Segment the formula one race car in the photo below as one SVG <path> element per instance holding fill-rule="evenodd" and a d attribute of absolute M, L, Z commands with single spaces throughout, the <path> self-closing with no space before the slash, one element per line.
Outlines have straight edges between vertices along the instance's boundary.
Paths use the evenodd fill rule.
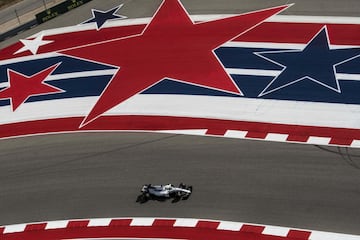
<path fill-rule="evenodd" d="M 175 186 L 171 184 L 163 185 L 153 185 L 149 184 L 143 185 L 142 189 L 141 190 L 141 195 L 138 196 L 137 201 L 137 202 L 144 203 L 148 201 L 149 200 L 153 200 L 164 201 L 168 199 L 172 199 L 172 202 L 177 202 L 181 200 L 187 200 L 190 196 L 192 192 L 192 186 L 188 186 L 184 184 L 180 183 L 178 187 L 175 187 Z"/>

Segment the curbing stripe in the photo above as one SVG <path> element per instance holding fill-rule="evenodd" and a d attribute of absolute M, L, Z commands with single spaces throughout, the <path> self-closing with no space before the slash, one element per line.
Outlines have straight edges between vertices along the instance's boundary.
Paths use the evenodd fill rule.
<path fill-rule="evenodd" d="M 251 233 L 262 234 L 265 228 L 265 226 L 256 225 L 244 224 L 240 230 L 242 232 Z"/>
<path fill-rule="evenodd" d="M 216 221 L 200 220 L 199 220 L 196 225 L 195 227 L 198 228 L 215 229 L 217 229 L 220 223 L 221 222 Z"/>
<path fill-rule="evenodd" d="M 234 138 L 245 138 L 248 132 L 249 131 L 243 131 L 231 130 L 227 130 L 225 134 L 224 135 L 225 137 Z"/>
<path fill-rule="evenodd" d="M 282 142 L 286 142 L 289 135 L 287 134 L 282 134 L 272 133 L 268 133 L 265 139 L 265 140 L 272 141 Z"/>
<path fill-rule="evenodd" d="M 3 232 L 5 234 L 9 233 L 13 233 L 24 232 L 27 225 L 28 224 L 14 224 L 16 225 L 5 226 L 5 228 Z"/>
<path fill-rule="evenodd" d="M 157 226 L 166 227 L 174 227 L 174 224 L 176 220 L 174 219 L 155 219 L 152 226 L 154 226 L 159 227 Z"/>
<path fill-rule="evenodd" d="M 273 226 L 268 226 L 263 230 L 263 234 L 267 235 L 271 235 L 276 236 L 286 237 L 289 231 L 289 229 L 288 228 Z"/>
<path fill-rule="evenodd" d="M 77 220 L 52 221 L 48 222 L 10 225 L 2 227 L 0 225 L 0 239 L 6 239 L 17 239 L 15 235 L 24 233 L 36 235 L 51 229 L 62 229 L 66 235 L 67 228 L 70 232 L 75 227 L 81 231 L 91 227 L 99 227 L 99 231 L 106 234 L 106 230 L 114 229 L 114 227 L 143 227 L 147 228 L 156 227 L 153 233 L 156 235 L 157 227 L 168 228 L 170 229 L 179 227 L 188 228 L 191 230 L 188 234 L 196 234 L 192 229 L 208 229 L 226 231 L 233 233 L 243 233 L 258 234 L 260 239 L 272 239 L 268 237 L 271 236 L 283 239 L 316 240 L 360 240 L 360 235 L 352 235 L 326 232 L 297 229 L 292 229 L 284 227 L 264 225 L 250 224 L 237 222 L 209 220 L 185 218 L 144 218 L 101 218 Z M 102 239 L 98 236 L 88 238 L 95 239 Z M 170 237 L 166 239 L 176 239 Z"/>
<path fill-rule="evenodd" d="M 350 146 L 353 147 L 360 148 L 360 140 L 353 140 Z"/>
<path fill-rule="evenodd" d="M 131 221 L 130 226 L 152 226 L 155 220 L 155 218 L 135 218 Z"/>
<path fill-rule="evenodd" d="M 168 130 L 164 131 L 156 131 L 154 132 L 177 134 L 199 135 L 202 136 L 220 136 L 228 138 L 247 139 L 257 139 L 276 142 L 299 143 L 332 146 L 347 146 L 356 148 L 360 148 L 360 140 L 355 139 L 351 140 L 347 139 L 339 140 L 334 137 L 329 137 L 307 136 L 297 136 L 293 135 L 276 133 L 268 132 L 254 132 L 235 130 L 219 130 L 218 134 L 213 130 L 189 130 L 191 131 L 183 130 L 173 130 L 169 131 Z M 224 131 L 223 135 L 221 132 Z"/>
<path fill-rule="evenodd" d="M 287 235 L 287 237 L 293 239 L 306 240 L 310 239 L 311 232 L 309 231 L 300 230 L 296 230 L 290 229 Z"/>
<path fill-rule="evenodd" d="M 56 229 L 66 228 L 68 224 L 69 221 L 65 220 L 61 221 L 54 221 L 48 222 L 45 228 L 45 230 Z"/>
<path fill-rule="evenodd" d="M 241 227 L 242 229 L 243 223 L 231 222 L 225 221 L 221 221 L 217 229 L 219 230 L 236 231 L 240 231 Z"/>
<path fill-rule="evenodd" d="M 67 228 L 84 228 L 88 227 L 89 221 L 90 220 L 72 220 L 68 222 Z"/>
<path fill-rule="evenodd" d="M 33 224 L 28 224 L 25 229 L 24 231 L 31 231 L 44 230 L 46 226 L 46 223 L 37 223 Z"/>
<path fill-rule="evenodd" d="M 312 144 L 328 145 L 331 140 L 331 138 L 327 137 L 320 137 L 310 136 L 308 139 L 307 143 Z"/>
<path fill-rule="evenodd" d="M 204 136 L 212 136 L 243 139 L 255 139 L 259 140 L 314 144 L 320 145 L 348 147 L 360 148 L 360 129 L 355 129 L 317 126 L 297 125 L 259 122 L 245 122 L 237 120 L 213 119 L 185 117 L 160 116 L 140 115 L 124 115 L 114 116 L 103 116 L 104 121 L 99 123 L 88 130 L 78 128 L 78 124 L 83 118 L 82 116 L 49 119 L 20 122 L 0 125 L 1 139 L 7 139 L 16 137 L 20 137 L 72 132 L 119 132 L 123 131 L 130 132 L 150 132 L 197 135 Z M 166 130 L 160 126 L 165 126 L 175 120 L 179 122 L 178 129 Z M 207 129 L 196 129 L 192 127 L 202 125 Z M 108 119 L 112 124 L 104 124 Z M 132 122 L 132 126 L 128 126 L 128 122 Z"/>
<path fill-rule="evenodd" d="M 175 223 L 174 222 L 174 227 L 195 227 L 197 225 L 198 221 L 197 219 L 177 219 Z"/>
<path fill-rule="evenodd" d="M 109 226 L 112 220 L 111 218 L 101 218 L 99 219 L 91 219 L 88 224 L 88 227 L 94 227 L 105 226 Z"/>
<path fill-rule="evenodd" d="M 118 219 L 112 219 L 109 226 L 112 227 L 122 227 L 126 226 L 126 227 L 130 226 L 130 225 L 132 221 L 132 219 L 130 218 L 122 218 Z"/>
<path fill-rule="evenodd" d="M 310 236 L 309 239 L 312 240 L 349 240 L 359 240 L 360 238 L 360 236 L 356 235 L 348 235 L 335 233 L 321 232 L 317 231 L 313 231 Z"/>

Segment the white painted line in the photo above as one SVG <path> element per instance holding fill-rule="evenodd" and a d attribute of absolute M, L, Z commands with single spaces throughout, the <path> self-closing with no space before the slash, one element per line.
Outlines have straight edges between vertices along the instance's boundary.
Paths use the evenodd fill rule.
<path fill-rule="evenodd" d="M 195 227 L 197 225 L 198 221 L 197 219 L 176 219 L 175 224 L 174 222 L 174 227 Z"/>
<path fill-rule="evenodd" d="M 272 70 L 252 69 L 231 68 L 226 68 L 227 73 L 229 73 L 231 75 L 239 75 L 258 76 L 263 76 L 274 77 L 278 76 L 281 72 L 282 71 Z M 360 74 L 351 74 L 337 73 L 336 76 L 338 80 L 345 81 L 360 81 Z"/>
<path fill-rule="evenodd" d="M 329 143 L 331 139 L 332 138 L 324 137 L 318 137 L 310 136 L 307 142 L 307 143 L 312 144 L 329 144 Z"/>
<path fill-rule="evenodd" d="M 231 130 L 227 130 L 225 134 L 224 135 L 225 137 L 234 138 L 245 138 L 248 132 L 249 131 L 243 131 Z"/>
<path fill-rule="evenodd" d="M 274 226 L 266 226 L 262 233 L 267 235 L 271 235 L 276 236 L 286 237 L 289 231 L 289 228 L 280 227 Z"/>
<path fill-rule="evenodd" d="M 152 226 L 155 219 L 153 218 L 134 218 L 130 224 L 130 226 Z"/>
<path fill-rule="evenodd" d="M 224 230 L 235 231 L 239 231 L 243 225 L 243 223 L 235 222 L 223 221 L 222 220 L 217 228 L 219 230 Z"/>
<path fill-rule="evenodd" d="M 236 75 L 243 75 L 260 76 L 269 76 L 274 77 L 278 76 L 281 72 L 282 71 L 271 70 L 267 70 L 249 69 L 242 69 L 230 68 L 226 68 L 226 70 L 229 74 Z"/>
<path fill-rule="evenodd" d="M 262 49 L 266 48 L 273 49 L 279 49 L 288 50 L 286 49 L 293 50 L 302 50 L 308 45 L 304 43 L 288 43 L 268 42 L 254 42 L 236 41 L 232 41 L 230 42 L 225 43 L 220 47 L 228 47 L 249 48 L 258 48 Z M 352 48 L 356 48 L 360 46 L 356 45 L 343 45 L 331 44 L 329 49 L 337 49 Z"/>
<path fill-rule="evenodd" d="M 287 141 L 287 139 L 289 135 L 287 134 L 282 134 L 272 133 L 268 133 L 265 139 L 265 140 L 276 141 L 282 142 Z"/>
<path fill-rule="evenodd" d="M 285 22 L 308 23 L 323 23 L 346 24 L 360 24 L 360 19 L 359 17 L 337 16 L 316 16 L 294 15 L 285 15 L 277 14 L 265 20 L 265 22 Z M 210 14 L 206 15 L 190 15 L 191 18 L 195 21 L 206 21 L 224 18 L 239 15 L 237 14 Z"/>
<path fill-rule="evenodd" d="M 94 227 L 105 226 L 109 226 L 112 220 L 111 218 L 100 218 L 98 219 L 91 219 L 88 224 L 88 227 Z"/>
<path fill-rule="evenodd" d="M 266 22 L 289 22 L 310 23 L 324 23 L 345 24 L 360 24 L 360 18 L 358 17 L 353 17 L 333 16 L 311 16 L 291 15 L 276 15 L 267 19 Z"/>
<path fill-rule="evenodd" d="M 67 220 L 63 220 L 61 221 L 54 221 L 48 222 L 45 228 L 46 230 L 51 229 L 55 229 L 66 228 L 68 224 L 69 221 Z"/>
<path fill-rule="evenodd" d="M 174 134 L 178 134 L 195 135 L 201 135 L 201 136 L 205 135 L 207 130 L 205 129 L 195 129 L 191 130 L 191 129 L 189 130 L 164 130 L 157 131 L 155 132 L 165 133 Z"/>
<path fill-rule="evenodd" d="M 287 49 L 292 50 L 296 49 L 301 50 L 305 48 L 306 44 L 300 44 L 286 43 L 282 43 L 262 42 L 246 42 L 230 41 L 220 46 L 223 47 L 228 47 L 247 48 L 257 48 L 264 49 L 262 48 L 279 49 Z"/>
<path fill-rule="evenodd" d="M 70 79 L 84 77 L 102 76 L 107 75 L 114 75 L 117 71 L 117 69 L 109 69 L 105 70 L 88 71 L 78 72 L 77 72 L 61 74 L 52 75 L 45 79 L 48 81 L 55 80 Z"/>
<path fill-rule="evenodd" d="M 349 74 L 337 73 L 336 76 L 339 80 L 345 80 L 360 81 L 360 74 Z"/>
<path fill-rule="evenodd" d="M 345 234 L 332 233 L 316 231 L 312 231 L 310 236 L 309 239 L 312 240 L 360 240 L 360 236 Z"/>
<path fill-rule="evenodd" d="M 10 233 L 23 232 L 25 229 L 27 224 L 15 224 L 13 225 L 5 226 L 4 233 L 3 231 L 4 235 L 6 233 Z"/>

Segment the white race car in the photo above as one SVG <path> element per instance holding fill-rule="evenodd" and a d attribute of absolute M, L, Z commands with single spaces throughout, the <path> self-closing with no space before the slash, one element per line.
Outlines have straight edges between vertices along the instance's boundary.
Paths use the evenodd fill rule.
<path fill-rule="evenodd" d="M 163 185 L 153 185 L 149 184 L 143 185 L 143 186 L 141 190 L 141 195 L 138 196 L 137 201 L 138 202 L 143 203 L 151 199 L 162 201 L 164 201 L 167 199 L 173 199 L 172 203 L 173 202 L 176 202 L 180 200 L 187 200 L 190 196 L 192 192 L 192 186 L 188 186 L 184 184 L 180 183 L 178 187 L 175 187 L 175 186 L 171 184 Z"/>

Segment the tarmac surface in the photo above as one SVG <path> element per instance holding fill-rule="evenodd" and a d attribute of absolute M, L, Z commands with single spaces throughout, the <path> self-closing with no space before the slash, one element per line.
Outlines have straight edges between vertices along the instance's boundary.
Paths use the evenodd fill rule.
<path fill-rule="evenodd" d="M 17 27 L 21 26 L 30 22 L 36 18 L 35 16 L 39 13 L 54 6 L 64 0 L 27 0 L 25 1 L 21 1 L 13 5 L 0 9 L 0 35 L 4 34 L 12 30 Z"/>
<path fill-rule="evenodd" d="M 289 144 L 219 138 L 146 133 L 85 133 L 41 136 L 4 140 L 0 142 L 0 225 L 25 222 L 81 218 L 114 217 L 187 217 L 236 221 L 359 234 L 360 212 L 358 205 L 360 198 L 360 149 L 323 148 L 309 145 Z M 192 196 L 186 201 L 176 203 L 151 201 L 141 204 L 135 202 L 143 184 L 178 184 L 182 182 L 193 185 L 194 189 Z"/>
<path fill-rule="evenodd" d="M 359 17 L 360 7 L 360 1 L 356 0 L 337 1 L 335 0 L 272 0 L 263 1 L 243 0 L 183 0 L 182 3 L 190 14 L 237 14 L 285 4 L 295 3 L 292 7 L 281 13 L 282 14 L 317 16 L 338 16 Z M 98 0 L 94 0 L 63 15 L 35 27 L 29 30 L 19 34 L 15 37 L 2 42 L 0 42 L 0 49 L 10 45 L 16 42 L 20 39 L 24 39 L 43 30 L 74 25 L 78 24 L 92 17 L 91 12 L 92 8 L 100 10 L 108 10 L 123 3 L 124 5 L 118 13 L 129 18 L 150 17 L 153 15 L 161 3 L 161 0 L 108 0 L 104 1 Z"/>
<path fill-rule="evenodd" d="M 36 9 L 42 9 L 39 11 L 42 11 L 51 7 L 55 4 L 60 3 L 61 0 L 27 0 L 25 1 L 21 1 L 15 4 L 9 6 L 0 10 L 1 15 L 0 16 L 0 24 L 10 21 L 27 13 L 32 12 Z M 33 18 L 35 18 L 34 15 Z"/>
<path fill-rule="evenodd" d="M 29 222 L 81 218 L 114 217 L 185 217 L 226 220 L 356 234 L 360 234 L 360 149 L 353 149 L 255 141 L 219 138 L 146 133 L 85 133 L 51 135 L 2 140 L 0 142 L 0 225 Z M 40 30 L 77 24 L 91 17 L 91 8 L 106 10 L 125 2 L 124 7 L 118 12 L 131 18 L 150 16 L 154 13 L 161 1 L 157 0 L 107 1 L 94 0 L 86 5 L 19 35 L 18 38 L 24 38 Z M 183 0 L 184 5 L 191 14 L 220 13 L 238 13 L 286 3 L 287 1 L 272 0 L 265 3 L 251 1 L 219 0 L 198 1 Z M 194 189 L 193 195 L 186 201 L 176 203 L 151 201 L 141 205 L 135 201 L 143 184 L 177 184 L 181 182 L 193 185 Z M 300 0 L 285 14 L 330 15 L 354 16 L 360 12 L 360 2 L 356 0 L 338 1 L 310 1 Z"/>

